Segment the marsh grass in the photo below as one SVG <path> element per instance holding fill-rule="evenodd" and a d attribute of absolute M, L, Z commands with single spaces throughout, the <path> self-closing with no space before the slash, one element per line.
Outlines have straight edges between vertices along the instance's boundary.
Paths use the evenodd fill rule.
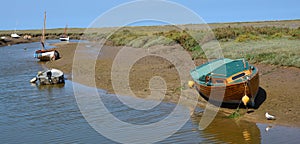
<path fill-rule="evenodd" d="M 235 111 L 228 116 L 227 117 L 232 119 L 237 118 L 242 116 L 242 114 L 240 114 L 240 111 L 238 107 Z"/>
<path fill-rule="evenodd" d="M 239 58 L 245 58 L 251 62 L 249 63 L 263 63 L 284 66 L 289 66 L 300 67 L 300 20 L 293 20 L 289 21 L 258 22 L 232 23 L 224 23 L 208 24 L 212 28 L 213 34 L 207 32 L 206 26 L 202 24 L 191 24 L 175 26 L 171 25 L 155 26 L 148 26 L 126 27 L 118 28 L 114 31 L 116 28 L 92 28 L 88 29 L 78 28 L 68 28 L 68 35 L 74 39 L 81 39 L 79 38 L 98 41 L 96 40 L 105 39 L 107 45 L 120 46 L 129 46 L 139 48 L 146 48 L 158 45 L 171 45 L 178 44 L 191 53 L 192 59 L 206 58 L 205 54 L 202 49 L 203 45 L 209 45 L 210 42 L 214 40 L 218 40 L 221 46 L 225 57 L 236 59 Z M 57 29 L 46 29 L 46 38 L 57 38 L 64 32 L 64 28 Z M 37 37 L 41 36 L 41 30 L 23 30 L 18 32 L 21 36 L 27 34 Z M 0 36 L 9 36 L 14 30 L 8 31 L 0 31 Z"/>
<path fill-rule="evenodd" d="M 289 66 L 300 67 L 300 42 L 297 37 L 300 29 L 296 29 L 268 27 L 256 28 L 251 27 L 249 28 L 242 27 L 236 30 L 244 31 L 244 33 L 240 33 L 237 37 L 230 37 L 231 32 L 228 32 L 229 35 L 226 40 L 219 40 L 224 56 L 225 57 L 235 59 L 244 58 L 250 61 L 250 63 L 260 63 L 284 66 Z M 171 45 L 178 44 L 191 53 L 192 59 L 206 58 L 205 54 L 202 49 L 202 44 L 209 45 L 210 41 L 214 39 L 212 36 L 208 36 L 203 30 L 197 30 L 189 31 L 188 29 L 184 30 L 173 29 L 169 31 L 156 32 L 156 31 L 150 32 L 145 29 L 139 31 L 132 28 L 127 28 L 125 29 L 121 29 L 109 37 L 107 41 L 112 41 L 112 45 L 122 46 L 123 45 L 140 48 L 146 48 L 157 45 Z M 227 33 L 225 28 L 224 33 Z M 151 29 L 155 29 L 152 26 Z M 240 30 L 244 28 L 246 30 Z"/>
<path fill-rule="evenodd" d="M 262 63 L 283 66 L 289 66 L 300 67 L 300 41 L 298 40 L 292 40 L 285 38 L 277 38 L 277 39 L 257 41 L 253 41 L 243 42 L 242 43 L 233 41 L 227 42 L 222 42 L 220 43 L 223 51 L 224 56 L 227 57 L 235 59 L 238 58 L 245 58 L 251 62 L 249 63 Z"/>
<path fill-rule="evenodd" d="M 239 58 L 245 58 L 251 62 L 249 63 L 262 63 L 283 66 L 289 66 L 300 67 L 300 27 L 295 27 L 291 28 L 285 27 L 278 27 L 270 25 L 262 25 L 259 27 L 250 26 L 241 26 L 233 27 L 229 26 L 217 27 L 213 29 L 215 37 L 209 34 L 203 29 L 194 29 L 188 26 L 183 30 L 172 26 L 148 27 L 127 27 L 110 36 L 108 40 L 113 42 L 112 43 L 117 46 L 124 45 L 142 48 L 146 48 L 157 45 L 171 45 L 178 44 L 191 53 L 192 59 L 205 58 L 205 54 L 201 48 L 203 44 L 209 45 L 210 41 L 217 39 L 220 43 L 225 57 L 236 59 Z"/>

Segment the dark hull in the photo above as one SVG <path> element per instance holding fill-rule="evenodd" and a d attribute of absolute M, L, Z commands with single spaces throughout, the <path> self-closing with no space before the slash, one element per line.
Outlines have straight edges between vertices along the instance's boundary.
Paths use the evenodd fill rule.
<path fill-rule="evenodd" d="M 70 41 L 67 39 L 60 39 L 60 41 Z"/>
<path fill-rule="evenodd" d="M 245 95 L 245 82 L 240 82 L 242 83 L 226 84 L 226 86 L 212 86 L 202 85 L 197 83 L 195 84 L 196 88 L 201 95 L 205 97 L 203 98 L 209 99 L 215 101 L 220 101 L 226 103 L 239 103 L 244 95 Z M 254 101 L 255 97 L 257 94 L 259 87 L 259 77 L 258 70 L 250 79 L 247 85 L 246 89 L 246 93 L 249 98 L 253 101 Z M 222 96 L 224 96 L 223 98 L 222 100 Z"/>

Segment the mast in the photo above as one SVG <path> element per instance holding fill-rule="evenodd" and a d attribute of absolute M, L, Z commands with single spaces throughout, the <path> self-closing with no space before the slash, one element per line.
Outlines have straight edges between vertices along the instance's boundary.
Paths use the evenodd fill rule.
<path fill-rule="evenodd" d="M 15 34 L 17 30 L 16 26 L 17 28 L 18 22 L 19 21 L 16 21 L 16 25 L 14 31 Z"/>
<path fill-rule="evenodd" d="M 66 26 L 64 30 L 64 36 L 67 36 L 66 32 L 67 30 L 67 25 L 68 27 L 67 23 Z"/>
<path fill-rule="evenodd" d="M 42 50 L 46 49 L 45 48 L 44 44 L 45 42 L 45 36 L 46 22 L 46 10 L 44 13 L 44 24 L 42 34 L 42 41 L 41 39 L 42 46 Z"/>

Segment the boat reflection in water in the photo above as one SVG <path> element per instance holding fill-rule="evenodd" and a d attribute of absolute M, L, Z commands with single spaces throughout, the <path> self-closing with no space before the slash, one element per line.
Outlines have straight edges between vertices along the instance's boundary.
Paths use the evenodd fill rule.
<path fill-rule="evenodd" d="M 63 83 L 59 84 L 51 85 L 41 85 L 31 84 L 35 86 L 40 90 L 53 89 L 60 89 L 64 87 L 66 85 Z"/>
<path fill-rule="evenodd" d="M 255 123 L 232 119 L 225 117 L 216 117 L 208 127 L 201 131 L 200 132 L 200 136 L 204 138 L 204 142 L 213 143 L 252 143 L 254 144 L 261 143 L 261 137 L 260 130 Z M 198 124 L 201 118 L 202 117 L 196 117 L 196 116 L 192 118 L 192 121 Z"/>

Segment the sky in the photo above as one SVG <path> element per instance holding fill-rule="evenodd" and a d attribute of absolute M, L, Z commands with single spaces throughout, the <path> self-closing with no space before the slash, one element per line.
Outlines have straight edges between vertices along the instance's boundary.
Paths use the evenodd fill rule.
<path fill-rule="evenodd" d="M 45 10 L 47 13 L 47 28 L 63 28 L 68 23 L 68 27 L 79 28 L 86 28 L 98 17 L 107 13 L 113 9 L 132 1 L 128 0 L 83 0 L 79 1 L 71 0 L 3 0 L 1 3 L 0 30 L 11 30 L 18 29 L 16 30 L 31 29 L 41 29 L 43 26 L 43 14 Z M 265 21 L 300 19 L 300 0 L 169 0 L 170 2 L 178 4 L 195 13 L 203 19 L 207 23 L 238 22 Z M 115 16 L 121 18 L 126 17 L 126 13 L 119 13 Z M 179 20 L 177 24 L 186 24 Z M 143 25 L 151 25 L 151 23 L 146 23 Z M 141 15 L 144 13 L 140 10 Z M 173 14 L 176 15 L 176 10 Z"/>

